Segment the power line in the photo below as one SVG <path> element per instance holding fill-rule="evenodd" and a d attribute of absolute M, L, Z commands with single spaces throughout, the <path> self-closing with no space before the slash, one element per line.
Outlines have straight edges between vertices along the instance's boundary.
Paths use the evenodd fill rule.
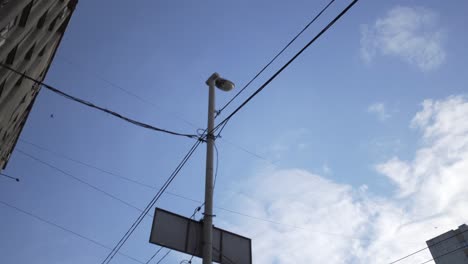
<path fill-rule="evenodd" d="M 25 152 L 20 149 L 17 149 L 20 153 L 34 160 L 50 167 L 72 178 L 93 188 L 94 189 L 103 193 L 110 197 L 119 201 L 142 212 L 144 211 L 140 209 L 104 191 L 80 179 L 75 176 L 70 174 L 65 171 L 61 170 L 60 168 L 56 167 L 49 163 L 43 161 Z M 160 252 L 158 250 L 153 256 L 152 258 L 148 260 L 147 264 Z M 193 216 L 201 209 L 198 206 L 193 215 Z M 169 253 L 168 251 L 163 257 L 160 261 L 166 257 Z M 147 212 L 144 216 L 148 215 L 153 216 Z M 79 161 L 73 160 L 77 163 Z M 82 163 L 80 164 L 84 164 L 86 163 Z"/>
<path fill-rule="evenodd" d="M 110 171 L 108 170 L 103 169 L 94 165 L 70 157 L 64 154 L 48 149 L 44 147 L 23 139 L 19 139 L 20 142 L 23 143 L 30 145 L 36 148 L 49 153 L 53 154 L 53 155 L 81 165 L 98 171 L 124 180 L 147 188 L 154 189 L 155 189 L 155 187 L 151 185 L 132 179 Z"/>
<path fill-rule="evenodd" d="M 234 143 L 229 140 L 225 139 L 224 137 L 220 137 L 221 139 L 231 145 L 248 154 L 252 156 L 257 158 L 258 159 L 265 161 L 274 165 L 279 161 L 273 161 L 254 152 L 249 150 L 246 148 L 242 146 L 238 145 Z M 227 123 L 228 122 L 224 123 L 227 124 Z"/>
<path fill-rule="evenodd" d="M 306 228 L 280 222 L 269 219 L 263 218 L 223 207 L 215 206 L 216 209 L 240 216 L 267 223 L 284 226 L 296 229 L 314 232 L 316 232 L 327 235 L 343 237 L 344 238 L 356 240 L 363 240 L 356 238 L 340 234 L 311 230 Z M 116 177 L 120 178 L 149 189 L 153 190 L 158 188 L 153 186 L 133 180 L 124 176 L 109 171 L 95 166 L 61 154 L 25 140 L 19 140 L 24 143 L 29 144 L 40 149 L 61 157 L 65 158 L 69 160 L 88 167 L 102 172 L 110 175 Z M 189 201 L 199 204 L 203 207 L 203 202 L 192 198 L 169 191 L 163 192 L 168 195 Z"/>
<path fill-rule="evenodd" d="M 156 252 L 146 263 L 147 264 L 148 264 L 152 261 L 150 260 L 153 260 L 156 255 L 164 248 L 162 247 L 160 247 Z"/>
<path fill-rule="evenodd" d="M 15 177 L 13 177 L 9 175 L 2 173 L 0 173 L 0 177 L 1 176 L 17 181 L 15 182 L 19 182 L 21 180 L 19 178 Z"/>
<path fill-rule="evenodd" d="M 24 139 L 19 139 L 20 142 L 34 147 L 40 150 L 50 153 L 55 156 L 68 160 L 81 165 L 98 171 L 109 175 L 115 177 L 119 178 L 132 183 L 152 190 L 156 189 L 156 187 L 152 185 L 138 181 L 120 174 L 109 171 L 111 170 L 101 168 L 96 166 L 68 156 L 62 153 L 57 152 Z M 201 203 L 200 201 L 168 191 L 164 193 L 180 198 L 197 203 Z M 261 159 L 269 162 L 274 163 L 260 156 L 256 156 L 256 154 L 252 152 L 248 152 L 248 150 L 238 146 L 237 147 Z M 225 139 L 223 140 L 234 146 L 237 146 L 230 142 Z M 215 208 L 223 210 L 224 208 L 216 207 Z"/>
<path fill-rule="evenodd" d="M 468 248 L 468 246 L 464 245 L 464 246 L 457 248 L 456 249 L 443 254 L 438 256 L 434 258 L 421 263 L 419 264 L 425 264 L 429 262 L 434 261 L 437 259 L 450 254 L 454 253 L 459 250 L 461 249 Z"/>
<path fill-rule="evenodd" d="M 8 203 L 0 200 L 0 203 L 7 207 L 8 207 L 38 220 L 49 225 L 57 228 L 70 234 L 74 235 L 94 244 L 106 249 L 111 250 L 111 248 L 95 240 L 78 233 L 62 226 L 55 223 L 49 220 L 47 220 L 30 212 L 26 211 Z M 145 263 L 135 258 L 130 256 L 123 253 L 118 253 L 121 255 L 136 262 L 143 264 L 145 264 Z"/>
<path fill-rule="evenodd" d="M 242 103 L 230 114 L 221 122 L 214 128 L 217 129 L 227 122 L 245 106 L 249 102 L 257 95 L 268 85 L 283 71 L 295 60 L 312 44 L 319 38 L 345 14 L 359 1 L 357 0 L 353 0 L 347 7 L 330 22 L 310 41 L 297 53 L 284 65 L 274 74 L 262 85 L 250 96 Z"/>
<path fill-rule="evenodd" d="M 117 89 L 120 90 L 130 96 L 136 98 L 136 99 L 161 111 L 163 111 L 169 114 L 191 126 L 195 128 L 196 128 L 200 127 L 193 123 L 183 118 L 178 114 L 164 109 L 156 104 L 133 92 L 128 89 L 125 88 L 121 85 L 107 79 L 102 76 L 102 74 L 99 74 L 93 71 L 88 70 L 87 68 L 72 61 L 68 58 L 64 57 L 63 55 L 59 55 L 60 58 L 64 61 L 70 65 L 74 66 L 81 69 L 87 72 L 108 85 L 109 86 Z"/>
<path fill-rule="evenodd" d="M 426 248 L 423 248 L 414 252 L 403 257 L 388 264 L 390 264 L 396 263 L 403 260 L 416 254 L 428 249 L 428 247 L 424 247 Z"/>
<path fill-rule="evenodd" d="M 393 264 L 398 262 L 407 258 L 423 251 L 427 249 L 429 249 L 429 247 L 425 247 L 423 248 L 418 250 L 405 256 L 394 261 L 389 263 L 389 264 Z M 457 233 L 442 240 L 437 242 L 430 246 L 434 246 L 446 241 L 450 239 L 466 232 L 468 232 L 468 230 L 465 230 L 465 231 L 458 233 Z"/>
<path fill-rule="evenodd" d="M 84 180 L 69 173 L 55 166 L 36 157 L 18 148 L 16 148 L 17 151 L 23 155 L 28 157 L 33 160 L 37 162 L 47 166 L 75 180 L 109 197 L 138 211 L 142 212 L 143 210 L 119 198 L 114 195 L 103 190 L 89 183 Z"/>
<path fill-rule="evenodd" d="M 331 0 L 310 22 L 280 51 L 251 79 L 239 92 L 235 95 L 219 110 L 218 111 L 218 115 L 230 104 L 255 80 L 256 80 L 258 76 L 264 72 L 285 50 L 306 30 L 324 13 L 335 0 Z"/>
<path fill-rule="evenodd" d="M 176 168 L 156 194 L 143 211 L 124 235 L 109 254 L 102 262 L 102 264 L 110 262 L 123 245 L 128 239 L 149 211 L 159 199 L 170 184 L 178 174 L 183 167 L 198 147 L 202 142 L 201 140 L 197 140 L 193 146 L 190 149 Z"/>
<path fill-rule="evenodd" d="M 168 250 L 166 254 L 155 264 L 158 264 L 160 263 L 170 254 L 171 250 Z"/>
<path fill-rule="evenodd" d="M 180 133 L 160 128 L 138 121 L 122 115 L 118 113 L 96 105 L 88 101 L 75 97 L 64 92 L 45 83 L 35 79 L 8 66 L 0 62 L 0 66 L 9 70 L 33 82 L 46 88 L 51 91 L 64 97 L 68 99 L 79 103 L 89 107 L 106 113 L 123 120 L 134 125 L 155 131 L 164 133 L 172 135 L 186 137 L 194 139 L 198 138 L 198 136 L 193 134 L 188 134 Z"/>

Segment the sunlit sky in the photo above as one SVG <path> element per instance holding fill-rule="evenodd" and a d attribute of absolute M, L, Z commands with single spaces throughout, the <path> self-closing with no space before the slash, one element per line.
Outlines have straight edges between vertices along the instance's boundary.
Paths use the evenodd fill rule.
<path fill-rule="evenodd" d="M 253 239 L 253 263 L 387 263 L 426 246 L 425 241 L 468 221 L 468 100 L 466 96 L 468 44 L 466 33 L 468 3 L 461 1 L 377 1 L 361 0 L 230 121 L 216 143 L 218 150 L 218 170 L 215 194 L 215 225 Z M 191 134 L 206 126 L 208 91 L 205 81 L 214 71 L 236 83 L 236 90 L 229 92 L 217 91 L 217 109 L 221 107 L 297 34 L 329 1 L 312 1 L 166 1 L 80 0 L 46 80 L 49 84 L 73 95 L 158 127 Z M 138 211 L 86 185 L 84 181 L 138 208 L 144 208 L 194 142 L 190 140 L 143 129 L 71 101 L 42 89 L 5 172 L 21 179 L 19 183 L 0 177 L 0 200 L 27 212 L 112 248 L 139 215 Z M 101 263 L 109 250 L 0 203 L 0 263 Z M 156 206 L 189 217 L 200 203 L 172 195 L 176 194 L 198 201 L 203 201 L 206 145 L 201 145 L 159 201 Z M 309 41 L 350 2 L 341 0 L 336 2 L 236 100 L 222 112 L 217 122 L 232 111 Z M 120 251 L 144 263 L 160 248 L 148 242 L 152 218 L 147 217 Z M 427 250 L 399 263 L 419 263 L 432 258 Z M 179 263 L 190 256 L 172 252 L 160 263 Z M 111 263 L 139 263 L 118 254 Z M 124 180 L 116 174 L 153 187 L 149 188 Z M 149 263 L 155 263 L 168 251 L 164 249 Z M 227 212 L 219 207 L 242 213 L 251 217 Z"/>

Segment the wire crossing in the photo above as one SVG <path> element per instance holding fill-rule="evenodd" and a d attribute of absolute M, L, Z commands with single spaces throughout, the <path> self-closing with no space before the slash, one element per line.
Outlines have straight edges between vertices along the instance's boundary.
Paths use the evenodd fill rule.
<path fill-rule="evenodd" d="M 202 140 L 198 140 L 190 149 L 163 185 L 146 207 L 131 226 L 104 260 L 101 262 L 102 264 L 109 263 L 118 252 L 138 226 L 144 218 L 148 213 L 149 211 L 159 199 L 187 162 L 201 143 L 202 143 Z"/>
<path fill-rule="evenodd" d="M 125 116 L 116 112 L 94 104 L 90 102 L 76 97 L 66 93 L 43 82 L 35 79 L 29 76 L 24 73 L 18 71 L 3 63 L 0 63 L 0 66 L 9 70 L 35 83 L 36 84 L 46 88 L 51 91 L 70 100 L 74 101 L 89 107 L 103 112 L 111 115 L 134 125 L 151 130 L 168 134 L 176 136 L 186 137 L 194 139 L 198 139 L 198 136 L 194 134 L 188 134 L 176 132 L 160 128 L 138 121 Z"/>
<path fill-rule="evenodd" d="M 193 154 L 203 140 L 203 135 L 198 137 L 199 139 L 192 147 L 158 192 L 150 202 L 145 209 L 140 215 L 121 239 L 114 248 L 112 252 L 103 260 L 102 264 L 109 263 L 115 255 L 120 249 L 141 222 L 144 217 L 148 212 L 154 205 L 164 192 L 177 175 L 182 168 Z M 213 133 L 220 127 L 231 118 L 274 79 L 286 68 L 300 55 L 313 43 L 322 35 L 352 7 L 359 0 L 354 0 L 318 34 L 303 48 L 279 70 L 266 82 L 252 95 L 245 101 L 234 111 L 211 131 L 208 132 Z M 207 132 L 205 128 L 204 134 Z"/>

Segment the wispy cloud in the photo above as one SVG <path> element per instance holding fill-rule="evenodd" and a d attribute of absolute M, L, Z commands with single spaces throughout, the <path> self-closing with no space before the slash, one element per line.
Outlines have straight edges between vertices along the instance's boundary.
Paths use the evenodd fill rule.
<path fill-rule="evenodd" d="M 446 53 L 443 47 L 444 32 L 438 23 L 438 15 L 433 11 L 426 8 L 416 7 L 417 8 L 397 6 L 389 11 L 385 17 L 377 19 L 375 23 L 370 25 L 363 25 L 361 29 L 361 55 L 364 61 L 369 62 L 373 60 L 377 55 L 386 55 L 398 57 L 410 64 L 416 66 L 423 71 L 428 71 L 438 67 L 446 60 Z"/>
<path fill-rule="evenodd" d="M 255 263 L 300 263 L 304 261 L 315 263 L 356 263 L 373 264 L 388 263 L 400 257 L 426 246 L 425 241 L 447 230 L 456 228 L 468 218 L 468 168 L 468 100 L 462 97 L 451 97 L 440 101 L 427 100 L 423 104 L 423 109 L 416 114 L 412 122 L 414 128 L 418 128 L 423 136 L 423 145 L 416 151 L 413 159 L 409 160 L 394 157 L 376 166 L 377 170 L 395 185 L 396 196 L 385 197 L 373 194 L 371 188 L 365 186 L 356 187 L 334 182 L 322 176 L 298 169 L 282 170 L 270 167 L 250 179 L 244 186 L 238 199 L 233 200 L 238 207 L 259 217 L 271 219 L 282 224 L 251 222 L 257 220 L 240 218 L 232 221 L 232 228 L 253 238 Z M 431 259 L 429 251 L 423 251 L 400 263 L 418 263 Z"/>
<path fill-rule="evenodd" d="M 378 102 L 370 105 L 367 110 L 370 113 L 372 113 L 376 115 L 380 121 L 384 121 L 391 117 L 391 116 L 388 112 L 384 103 Z"/>

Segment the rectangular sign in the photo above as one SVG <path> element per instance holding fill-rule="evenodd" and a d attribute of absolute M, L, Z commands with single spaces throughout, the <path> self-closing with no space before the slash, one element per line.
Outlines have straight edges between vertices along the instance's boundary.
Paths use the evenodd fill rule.
<path fill-rule="evenodd" d="M 162 209 L 156 208 L 150 238 L 150 242 L 158 245 L 198 257 L 202 257 L 203 248 L 202 244 L 203 232 L 203 222 L 190 219 L 170 212 Z M 214 227 L 213 230 L 213 261 L 223 264 L 252 264 L 251 239 Z"/>

